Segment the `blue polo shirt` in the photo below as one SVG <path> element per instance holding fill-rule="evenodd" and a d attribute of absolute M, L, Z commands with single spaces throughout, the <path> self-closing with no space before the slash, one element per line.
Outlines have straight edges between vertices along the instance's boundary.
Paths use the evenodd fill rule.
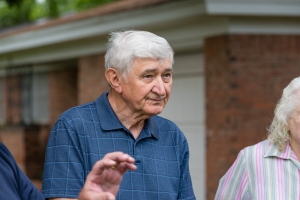
<path fill-rule="evenodd" d="M 0 142 L 0 179 L 1 183 L 0 190 L 0 199 L 3 200 L 44 200 L 42 193 L 37 189 L 27 177 L 20 169 L 17 165 L 13 157 L 7 148 Z"/>
<path fill-rule="evenodd" d="M 136 159 L 137 170 L 126 172 L 123 177 L 117 197 L 117 199 L 121 199 L 128 200 L 132 199 L 141 200 L 147 199 L 152 200 L 160 199 L 164 200 L 181 199 L 195 199 L 192 186 L 189 170 L 189 153 L 187 140 L 181 131 L 175 124 L 168 120 L 158 116 L 154 116 L 146 120 L 145 124 L 138 138 L 136 140 L 129 130 L 121 124 L 111 107 L 107 98 L 107 92 L 104 92 L 96 101 L 72 108 L 62 114 L 54 126 L 49 137 L 46 154 L 42 191 L 46 198 L 54 197 L 77 198 L 86 178 L 96 161 L 100 160 L 108 153 L 116 151 L 121 151 L 130 155 Z"/>

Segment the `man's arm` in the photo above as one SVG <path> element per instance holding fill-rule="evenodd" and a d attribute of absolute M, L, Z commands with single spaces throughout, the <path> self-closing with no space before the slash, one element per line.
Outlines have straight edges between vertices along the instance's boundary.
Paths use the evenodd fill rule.
<path fill-rule="evenodd" d="M 134 170 L 137 168 L 134 164 L 134 159 L 127 154 L 120 152 L 114 152 L 112 153 L 106 154 L 104 158 L 100 161 L 96 162 L 88 176 L 78 198 L 80 200 L 114 200 L 119 188 L 122 179 L 122 175 L 128 170 Z M 53 198 L 49 200 L 70 200 L 72 199 L 66 198 Z"/>
<path fill-rule="evenodd" d="M 25 199 L 44 200 L 43 196 L 38 189 L 34 186 L 30 180 L 23 172 L 18 166 L 15 160 L 12 155 L 8 149 L 4 144 L 0 142 L 0 176 L 1 184 L 0 189 L 0 199 Z"/>

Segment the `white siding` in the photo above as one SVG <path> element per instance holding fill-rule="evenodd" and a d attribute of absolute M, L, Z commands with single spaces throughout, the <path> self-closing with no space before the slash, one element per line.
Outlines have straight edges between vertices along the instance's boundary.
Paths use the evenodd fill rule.
<path fill-rule="evenodd" d="M 204 110 L 205 106 L 204 90 L 203 55 L 199 53 L 200 54 L 195 54 L 176 56 L 175 59 L 173 81 L 171 97 L 161 116 L 169 119 L 176 123 L 186 136 L 189 144 L 190 152 L 190 170 L 195 194 L 197 199 L 205 199 L 205 122 Z"/>

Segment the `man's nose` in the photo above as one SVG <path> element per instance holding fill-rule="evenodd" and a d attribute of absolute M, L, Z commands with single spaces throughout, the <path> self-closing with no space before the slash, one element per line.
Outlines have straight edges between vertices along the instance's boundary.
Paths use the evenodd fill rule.
<path fill-rule="evenodd" d="M 166 94 L 165 85 L 165 84 L 161 77 L 157 77 L 155 80 L 155 81 L 152 91 L 155 93 L 159 94 L 160 96 L 164 96 Z"/>

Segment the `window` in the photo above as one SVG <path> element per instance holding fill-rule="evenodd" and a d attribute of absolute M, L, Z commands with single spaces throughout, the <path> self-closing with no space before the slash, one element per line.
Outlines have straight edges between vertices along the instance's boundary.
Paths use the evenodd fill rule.
<path fill-rule="evenodd" d="M 48 73 L 33 73 L 31 74 L 22 75 L 22 119 L 25 124 L 46 124 L 49 120 L 49 113 L 48 90 Z"/>

